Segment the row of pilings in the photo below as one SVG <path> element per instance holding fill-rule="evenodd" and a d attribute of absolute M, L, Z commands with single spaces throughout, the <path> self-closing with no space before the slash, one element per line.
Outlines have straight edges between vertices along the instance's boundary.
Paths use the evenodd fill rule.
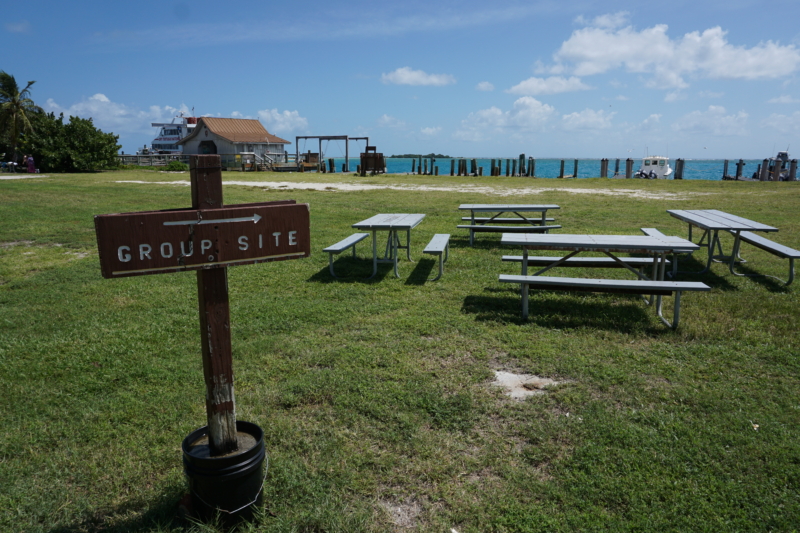
<path fill-rule="evenodd" d="M 735 176 L 728 175 L 729 160 L 724 160 L 722 180 L 783 181 L 797 181 L 797 160 L 785 161 L 764 159 L 750 178 L 744 177 L 743 170 L 746 163 L 740 158 L 737 163 Z M 536 159 L 522 154 L 516 159 L 491 159 L 487 175 L 496 176 L 535 177 Z M 611 159 L 605 158 L 600 160 L 600 177 L 604 178 L 613 177 L 630 179 L 634 177 L 634 159 L 615 159 L 613 173 L 610 168 Z M 450 162 L 450 176 L 484 176 L 484 167 L 478 166 L 477 159 L 453 158 Z M 424 158 L 412 159 L 411 174 L 439 176 L 439 168 L 434 157 Z M 565 165 L 567 160 L 561 158 L 558 178 L 572 178 L 578 176 L 579 160 L 573 159 L 572 174 L 565 174 L 569 167 Z M 684 174 L 685 160 L 679 157 L 675 162 L 673 178 L 677 180 L 683 179 Z M 621 168 L 620 162 L 624 163 L 624 168 Z"/>
<path fill-rule="evenodd" d="M 488 176 L 535 177 L 536 159 L 522 154 L 516 159 L 491 159 Z M 484 167 L 478 166 L 477 159 L 453 158 L 450 161 L 450 176 L 484 176 Z M 435 164 L 437 159 L 430 157 L 429 158 L 412 159 L 411 174 L 424 175 L 439 175 L 439 166 Z M 572 174 L 565 174 L 565 161 L 563 158 L 560 162 L 560 170 L 558 178 L 572 178 L 578 176 L 579 166 L 579 159 L 574 159 L 573 163 Z M 624 161 L 625 165 L 624 178 L 633 178 L 634 173 L 633 168 L 634 160 L 630 158 Z M 609 159 L 601 159 L 601 166 L 600 177 L 609 177 Z M 683 179 L 683 159 L 676 160 L 675 179 Z M 614 172 L 611 177 L 623 177 L 620 173 L 620 159 L 616 159 Z"/>
<path fill-rule="evenodd" d="M 777 159 L 764 159 L 758 166 L 756 170 L 749 179 L 743 176 L 743 167 L 747 164 L 740 158 L 736 164 L 736 171 L 735 176 L 728 175 L 729 160 L 725 159 L 724 164 L 722 179 L 727 180 L 771 181 L 797 181 L 797 158 L 790 161 L 785 161 Z"/>

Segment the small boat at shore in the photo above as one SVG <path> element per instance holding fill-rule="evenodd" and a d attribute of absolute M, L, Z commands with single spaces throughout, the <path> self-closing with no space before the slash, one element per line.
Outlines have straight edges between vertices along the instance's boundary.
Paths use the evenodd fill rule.
<path fill-rule="evenodd" d="M 669 164 L 669 158 L 662 156 L 647 156 L 642 160 L 642 164 L 639 170 L 634 174 L 633 178 L 646 179 L 670 179 L 673 171 Z"/>

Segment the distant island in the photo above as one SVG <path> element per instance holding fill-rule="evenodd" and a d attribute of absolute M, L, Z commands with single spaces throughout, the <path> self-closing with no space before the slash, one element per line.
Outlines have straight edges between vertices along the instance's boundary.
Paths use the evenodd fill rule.
<path fill-rule="evenodd" d="M 387 157 L 389 158 L 451 158 L 447 155 L 437 154 L 429 153 L 431 154 L 413 154 L 393 155 Z"/>

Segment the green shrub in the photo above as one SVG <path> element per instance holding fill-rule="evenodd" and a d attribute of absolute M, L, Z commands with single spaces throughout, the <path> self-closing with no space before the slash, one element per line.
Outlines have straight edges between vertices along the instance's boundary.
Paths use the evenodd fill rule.
<path fill-rule="evenodd" d="M 189 170 L 188 165 L 180 161 L 175 160 L 170 162 L 165 166 L 164 170 L 169 171 L 185 171 Z"/>

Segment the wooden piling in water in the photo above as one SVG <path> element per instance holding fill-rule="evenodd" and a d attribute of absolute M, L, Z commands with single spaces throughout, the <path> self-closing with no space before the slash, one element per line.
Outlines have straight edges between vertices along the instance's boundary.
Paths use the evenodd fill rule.
<path fill-rule="evenodd" d="M 739 160 L 736 165 L 736 172 L 735 179 L 738 180 L 742 178 L 744 162 L 741 158 Z"/>
<path fill-rule="evenodd" d="M 579 162 L 578 164 L 578 159 L 575 159 L 574 162 L 574 167 L 573 178 L 578 178 L 578 168 Z"/>
<path fill-rule="evenodd" d="M 633 161 L 631 158 L 627 158 L 625 162 L 625 178 L 627 179 L 631 179 L 633 175 Z"/>
<path fill-rule="evenodd" d="M 517 166 L 517 160 L 513 160 L 512 163 L 512 167 L 511 176 L 516 176 Z"/>
<path fill-rule="evenodd" d="M 426 158 L 424 161 L 424 170 L 423 175 L 428 175 L 428 161 Z"/>
<path fill-rule="evenodd" d="M 600 177 L 605 178 L 609 177 L 608 176 L 608 164 L 609 162 L 607 158 L 605 158 L 601 159 L 600 173 Z"/>
<path fill-rule="evenodd" d="M 562 159 L 560 162 L 560 170 L 558 178 L 564 178 L 564 167 L 565 161 Z"/>
<path fill-rule="evenodd" d="M 616 159 L 614 175 L 615 176 L 619 175 L 620 167 L 620 159 L 618 158 Z"/>
<path fill-rule="evenodd" d="M 797 167 L 797 159 L 792 159 L 790 163 L 790 168 L 789 172 L 788 181 L 796 181 Z"/>
<path fill-rule="evenodd" d="M 450 162 L 450 176 L 454 176 L 455 168 L 455 159 L 451 159 Z"/>
<path fill-rule="evenodd" d="M 728 178 L 728 168 L 729 162 L 726 158 L 724 161 L 723 169 L 723 173 L 722 178 L 723 180 Z"/>
<path fill-rule="evenodd" d="M 536 162 L 535 158 L 531 158 L 529 165 L 529 176 L 531 177 L 535 177 L 535 166 Z"/>
<path fill-rule="evenodd" d="M 519 159 L 519 176 L 522 176 L 521 177 L 526 175 L 525 160 L 525 154 L 520 154 Z"/>
<path fill-rule="evenodd" d="M 416 172 L 416 159 L 412 159 L 412 163 L 411 174 L 415 174 Z"/>
<path fill-rule="evenodd" d="M 759 178 L 760 181 L 767 181 L 769 178 L 769 163 L 768 159 L 764 159 L 762 162 Z"/>
<path fill-rule="evenodd" d="M 677 180 L 683 180 L 684 160 L 679 158 L 675 160 L 676 165 L 674 179 Z"/>

